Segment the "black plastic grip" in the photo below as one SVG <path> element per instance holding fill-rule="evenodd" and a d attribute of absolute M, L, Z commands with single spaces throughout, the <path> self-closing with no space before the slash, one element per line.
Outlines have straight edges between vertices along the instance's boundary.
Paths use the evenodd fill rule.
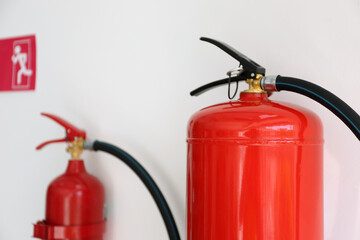
<path fill-rule="evenodd" d="M 255 74 L 260 74 L 265 75 L 265 68 L 261 66 L 257 63 L 227 44 L 220 41 L 205 37 L 201 37 L 200 40 L 208 42 L 213 44 L 221 49 L 240 62 L 240 63 L 243 67 L 244 73 L 243 71 L 242 75 L 247 77 L 248 78 L 253 78 L 257 75 Z"/>
<path fill-rule="evenodd" d="M 204 85 L 190 92 L 190 95 L 193 96 L 198 96 L 205 92 L 210 90 L 216 87 L 220 86 L 224 84 L 228 84 L 229 82 L 229 78 L 224 78 Z M 242 76 L 235 76 L 237 77 L 232 77 L 230 78 L 230 82 L 235 82 L 242 81 L 246 80 L 246 78 Z"/>

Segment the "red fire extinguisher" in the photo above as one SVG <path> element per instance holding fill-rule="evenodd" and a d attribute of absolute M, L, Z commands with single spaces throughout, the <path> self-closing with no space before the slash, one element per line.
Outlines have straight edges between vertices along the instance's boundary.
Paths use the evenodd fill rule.
<path fill-rule="evenodd" d="M 317 101 L 333 112 L 347 125 L 360 140 L 360 116 L 337 96 L 312 83 L 299 79 L 277 76 L 265 76 L 265 68 L 226 44 L 209 38 L 200 38 L 217 46 L 240 62 L 239 67 L 228 72 L 229 78 L 223 79 L 205 85 L 191 92 L 191 95 L 196 96 L 214 87 L 228 83 L 228 95 L 231 100 L 235 95 L 230 96 L 230 82 L 236 82 L 236 91 L 238 82 L 245 80 L 249 85 L 249 89 L 241 92 L 239 100 L 213 105 L 200 110 L 191 117 L 188 124 L 187 208 L 187 240 L 255 240 L 323 240 L 323 136 L 322 125 L 318 117 L 307 109 L 289 104 L 278 103 L 268 100 L 269 93 L 284 90 L 300 93 Z"/>
<path fill-rule="evenodd" d="M 71 154 L 71 158 L 68 163 L 65 173 L 55 179 L 49 186 L 47 191 L 46 206 L 46 216 L 44 221 L 41 221 L 34 225 L 34 237 L 47 240 L 58 239 L 76 239 L 101 240 L 105 229 L 104 205 L 105 201 L 104 188 L 101 182 L 95 177 L 86 172 L 84 161 L 79 158 L 83 150 L 83 144 L 86 138 L 86 133 L 71 124 L 56 116 L 49 114 L 41 114 L 52 119 L 64 127 L 66 132 L 66 137 L 63 139 L 48 141 L 38 146 L 37 151 L 50 143 L 63 142 L 67 142 L 68 146 L 67 151 Z"/>
<path fill-rule="evenodd" d="M 86 132 L 78 128 L 57 116 L 49 114 L 43 113 L 43 115 L 52 119 L 64 127 L 66 134 L 65 138 L 57 140 L 48 141 L 38 146 L 38 150 L 51 143 L 66 142 L 68 145 L 67 151 L 72 155 L 65 173 L 54 180 L 48 187 L 46 203 L 46 215 L 45 220 L 37 222 L 34 226 L 34 237 L 46 240 L 102 240 L 105 231 L 104 200 L 104 188 L 100 181 L 86 171 L 83 160 L 79 158 L 84 149 L 89 150 L 106 152 L 114 156 L 131 168 L 144 184 L 153 198 L 159 210 L 165 224 L 170 240 L 179 240 L 180 237 L 176 223 L 168 204 L 160 189 L 151 176 L 142 166 L 138 161 L 125 151 L 109 143 L 87 139 Z"/>

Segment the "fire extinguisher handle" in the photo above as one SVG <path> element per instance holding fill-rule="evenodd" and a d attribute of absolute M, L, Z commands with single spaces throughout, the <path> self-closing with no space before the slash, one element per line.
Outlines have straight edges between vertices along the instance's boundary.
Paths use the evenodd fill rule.
<path fill-rule="evenodd" d="M 235 82 L 242 81 L 246 80 L 246 77 L 244 77 L 240 75 L 241 76 L 229 77 L 231 78 L 226 78 L 211 82 L 200 87 L 190 92 L 190 95 L 193 96 L 198 96 L 214 88 L 222 85 L 229 84 L 229 82 Z"/>
<path fill-rule="evenodd" d="M 235 49 L 227 44 L 223 42 L 213 39 L 205 37 L 201 37 L 200 40 L 208 42 L 218 47 L 227 53 L 238 61 L 239 61 L 240 65 L 236 70 L 239 74 L 237 76 L 233 76 L 231 71 L 228 72 L 229 77 L 212 82 L 204 85 L 190 92 L 190 96 L 197 96 L 213 88 L 225 84 L 229 84 L 229 88 L 231 82 L 237 82 L 256 77 L 258 74 L 265 75 L 265 68 L 260 65 Z M 232 98 L 229 96 L 230 100 Z M 230 91 L 228 88 L 228 92 Z"/>
<path fill-rule="evenodd" d="M 35 148 L 38 150 L 51 143 L 66 142 L 71 142 L 79 138 L 83 138 L 85 141 L 86 137 L 86 133 L 85 131 L 80 129 L 72 124 L 61 118 L 55 115 L 46 113 L 41 113 L 41 115 L 42 115 L 49 118 L 53 120 L 65 128 L 65 134 L 66 134 L 65 138 L 54 140 L 46 141 Z"/>
<path fill-rule="evenodd" d="M 41 149 L 47 145 L 53 143 L 66 142 L 66 138 L 64 138 L 62 139 L 50 140 L 42 143 L 36 147 L 36 150 L 40 150 Z"/>
<path fill-rule="evenodd" d="M 232 47 L 225 43 L 217 40 L 205 37 L 201 37 L 200 40 L 208 42 L 218 47 L 237 60 L 243 68 L 243 73 L 240 75 L 249 78 L 253 78 L 258 74 L 265 75 L 265 68 L 260 65 L 245 55 L 241 53 Z"/>

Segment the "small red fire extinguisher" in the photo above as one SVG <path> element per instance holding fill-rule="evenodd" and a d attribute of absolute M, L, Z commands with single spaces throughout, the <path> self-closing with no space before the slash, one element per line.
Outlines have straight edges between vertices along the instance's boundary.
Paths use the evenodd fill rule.
<path fill-rule="evenodd" d="M 87 172 L 83 160 L 79 158 L 83 150 L 83 144 L 86 138 L 86 132 L 78 128 L 58 117 L 50 114 L 41 114 L 54 120 L 65 128 L 66 137 L 63 139 L 48 141 L 38 146 L 38 150 L 49 144 L 59 142 L 66 142 L 68 146 L 67 150 L 71 155 L 66 171 L 50 183 L 47 191 L 46 204 L 46 215 L 45 220 L 37 222 L 34 226 L 34 237 L 46 240 L 51 240 L 55 239 L 64 240 L 68 239 L 91 240 L 102 240 L 105 229 L 104 205 L 105 201 L 104 187 L 98 179 Z"/>
<path fill-rule="evenodd" d="M 57 116 L 43 113 L 43 115 L 52 119 L 64 127 L 66 134 L 65 138 L 57 140 L 48 141 L 38 146 L 38 150 L 51 143 L 66 142 L 68 145 L 67 151 L 72 155 L 65 173 L 55 179 L 48 187 L 46 203 L 46 215 L 45 220 L 37 222 L 34 226 L 34 237 L 46 240 L 102 240 L 105 229 L 104 203 L 105 199 L 104 194 L 104 188 L 100 181 L 86 171 L 84 163 L 80 158 L 81 153 L 85 150 L 102 151 L 113 155 L 124 163 L 137 175 L 147 188 L 154 200 L 159 210 L 165 224 L 170 240 L 179 240 L 180 237 L 176 223 L 168 204 L 160 189 L 151 176 L 141 164 L 127 152 L 109 143 L 87 139 L 86 132 L 78 128 Z"/>
<path fill-rule="evenodd" d="M 198 95 L 214 87 L 228 83 L 228 95 L 231 100 L 236 95 L 230 96 L 230 82 L 236 82 L 236 93 L 239 81 L 246 81 L 250 88 L 240 93 L 240 99 L 207 107 L 195 113 L 190 119 L 188 125 L 187 210 L 187 240 L 197 240 L 219 239 L 226 240 L 323 240 L 323 136 L 322 125 L 318 117 L 310 111 L 290 104 L 273 102 L 268 99 L 269 93 L 282 90 L 296 92 L 311 98 L 326 107 L 340 118 L 360 140 L 360 116 L 340 99 L 328 91 L 310 82 L 294 78 L 278 76 L 265 76 L 265 68 L 226 44 L 209 38 L 200 38 L 217 46 L 240 62 L 239 67 L 228 72 L 229 77 L 205 85 L 191 92 L 192 97 Z"/>

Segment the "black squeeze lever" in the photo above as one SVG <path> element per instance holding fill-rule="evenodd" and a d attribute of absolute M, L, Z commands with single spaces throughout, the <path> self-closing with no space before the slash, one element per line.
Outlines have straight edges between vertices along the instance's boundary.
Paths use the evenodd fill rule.
<path fill-rule="evenodd" d="M 215 81 L 200 87 L 190 92 L 190 96 L 197 96 L 210 89 L 218 86 L 224 84 L 228 84 L 231 82 L 236 82 L 247 79 L 251 78 L 255 78 L 257 74 L 265 75 L 265 68 L 261 66 L 257 63 L 238 51 L 227 44 L 210 38 L 202 37 L 199 39 L 213 44 L 221 49 L 237 60 L 238 60 L 243 69 L 243 71 L 240 75 L 235 77 L 231 77 Z"/>

